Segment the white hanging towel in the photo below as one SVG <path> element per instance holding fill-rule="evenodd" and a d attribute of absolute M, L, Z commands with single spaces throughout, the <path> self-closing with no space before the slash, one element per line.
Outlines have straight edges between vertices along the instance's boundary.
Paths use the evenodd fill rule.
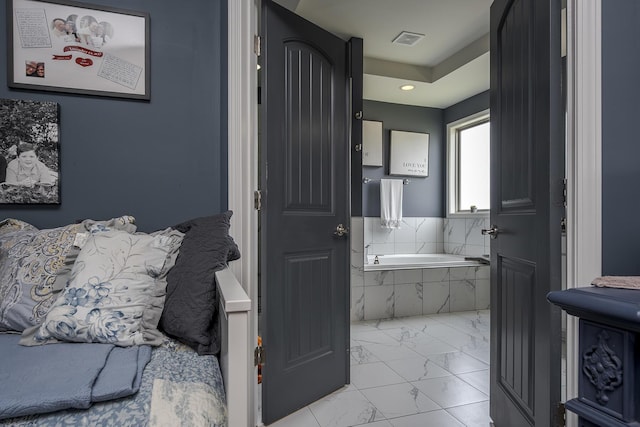
<path fill-rule="evenodd" d="M 403 186 L 403 180 L 393 179 L 380 179 L 380 186 L 381 218 L 381 224 L 383 228 L 388 228 L 395 229 L 399 228 L 402 221 Z"/>

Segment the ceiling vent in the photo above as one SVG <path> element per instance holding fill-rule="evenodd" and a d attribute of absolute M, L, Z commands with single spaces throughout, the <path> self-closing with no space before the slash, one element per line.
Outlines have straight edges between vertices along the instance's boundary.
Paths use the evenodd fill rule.
<path fill-rule="evenodd" d="M 396 44 L 408 46 L 413 46 L 426 36 L 423 34 L 415 33 L 406 31 L 402 31 L 399 35 L 394 38 L 392 42 Z"/>

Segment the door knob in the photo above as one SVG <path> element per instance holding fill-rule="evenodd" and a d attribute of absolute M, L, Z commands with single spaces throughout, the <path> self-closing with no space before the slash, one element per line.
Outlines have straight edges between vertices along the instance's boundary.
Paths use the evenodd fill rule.
<path fill-rule="evenodd" d="M 339 224 L 336 228 L 335 232 L 333 234 L 338 236 L 341 237 L 347 234 L 348 234 L 348 228 L 346 228 L 343 224 Z"/>
<path fill-rule="evenodd" d="M 491 225 L 491 228 L 487 229 L 482 229 L 481 231 L 482 235 L 489 235 L 491 239 L 493 239 L 497 238 L 497 235 L 499 232 L 498 228 L 494 225 Z"/>

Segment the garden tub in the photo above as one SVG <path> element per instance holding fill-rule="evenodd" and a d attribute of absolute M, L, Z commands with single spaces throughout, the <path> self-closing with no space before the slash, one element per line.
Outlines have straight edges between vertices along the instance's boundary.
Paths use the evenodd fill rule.
<path fill-rule="evenodd" d="M 393 254 L 391 255 L 368 255 L 364 267 L 364 271 L 377 271 L 390 270 L 413 269 L 436 268 L 475 266 L 489 263 L 488 255 L 473 257 L 449 254 Z"/>

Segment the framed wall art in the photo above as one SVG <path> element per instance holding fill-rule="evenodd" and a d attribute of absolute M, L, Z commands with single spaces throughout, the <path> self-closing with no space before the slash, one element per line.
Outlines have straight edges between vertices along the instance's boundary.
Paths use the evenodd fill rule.
<path fill-rule="evenodd" d="M 62 0 L 43 1 L 37 0 L 7 0 L 8 56 L 8 85 L 14 88 L 29 89 L 149 100 L 150 83 L 149 16 L 145 13 Z"/>
<path fill-rule="evenodd" d="M 59 108 L 57 103 L 20 100 L 0 99 L 0 204 L 60 204 L 59 147 Z"/>
<path fill-rule="evenodd" d="M 393 130 L 391 131 L 390 164 L 390 175 L 396 175 L 426 177 L 428 176 L 429 140 L 429 134 L 425 133 L 410 132 Z"/>
<path fill-rule="evenodd" d="M 383 166 L 383 157 L 382 153 L 383 141 L 383 123 L 379 121 L 373 121 L 363 120 L 362 123 L 363 130 L 362 135 L 362 162 L 363 166 Z"/>

